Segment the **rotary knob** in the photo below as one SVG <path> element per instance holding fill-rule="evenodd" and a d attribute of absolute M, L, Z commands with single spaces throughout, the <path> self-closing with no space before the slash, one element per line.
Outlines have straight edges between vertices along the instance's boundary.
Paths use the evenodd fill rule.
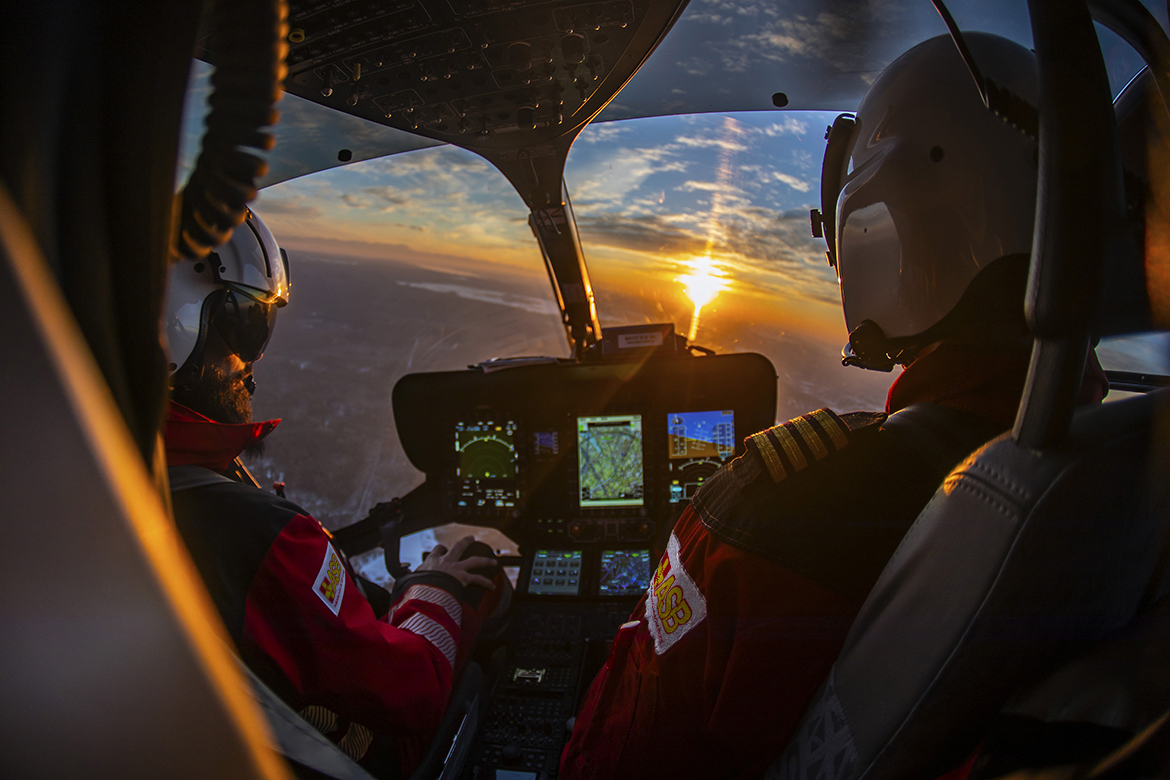
<path fill-rule="evenodd" d="M 515 764 L 519 763 L 523 755 L 520 747 L 516 742 L 506 744 L 501 751 L 501 757 L 504 762 L 511 764 Z"/>

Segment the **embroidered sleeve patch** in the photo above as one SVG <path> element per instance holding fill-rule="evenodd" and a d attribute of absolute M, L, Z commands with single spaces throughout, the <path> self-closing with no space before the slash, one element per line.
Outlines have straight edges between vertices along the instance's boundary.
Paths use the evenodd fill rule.
<path fill-rule="evenodd" d="M 334 615 L 338 616 L 345 588 L 345 574 L 341 558 L 330 543 L 327 548 L 324 560 L 313 586 L 314 593 L 321 599 Z"/>
<path fill-rule="evenodd" d="M 704 597 L 680 562 L 680 547 L 677 537 L 672 533 L 665 553 L 650 583 L 646 607 L 646 615 L 649 629 L 654 641 L 656 655 L 662 655 L 706 618 L 707 606 Z"/>

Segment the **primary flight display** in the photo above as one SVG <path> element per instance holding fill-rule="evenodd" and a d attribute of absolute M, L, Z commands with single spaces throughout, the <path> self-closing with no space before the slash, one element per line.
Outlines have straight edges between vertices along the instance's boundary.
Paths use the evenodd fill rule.
<path fill-rule="evenodd" d="M 514 507 L 519 495 L 517 480 L 516 423 L 510 420 L 497 421 L 457 422 L 455 429 L 455 448 L 458 455 L 457 475 L 459 479 L 459 496 L 456 503 L 460 506 Z"/>
<path fill-rule="evenodd" d="M 675 412 L 667 414 L 668 436 L 668 454 L 671 475 L 669 499 L 671 503 L 679 503 L 691 499 L 706 478 L 711 476 L 734 455 L 736 442 L 733 410 Z"/>
<path fill-rule="evenodd" d="M 577 421 L 578 468 L 580 494 L 579 504 L 582 508 L 643 506 L 644 484 L 643 470 L 642 415 L 635 414 L 588 417 L 579 417 Z"/>

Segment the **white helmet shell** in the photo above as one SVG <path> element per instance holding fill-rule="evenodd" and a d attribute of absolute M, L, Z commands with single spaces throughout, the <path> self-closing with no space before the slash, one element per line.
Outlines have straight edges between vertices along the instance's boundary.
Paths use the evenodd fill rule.
<path fill-rule="evenodd" d="M 850 172 L 841 171 L 843 184 L 836 203 L 836 260 L 846 324 L 851 334 L 867 319 L 879 326 L 885 338 L 909 345 L 942 320 L 954 308 L 977 274 L 999 258 L 1031 251 L 1037 178 L 1036 141 L 986 108 L 973 79 L 950 36 L 939 36 L 916 46 L 887 67 L 863 98 L 849 144 Z M 1017 43 L 990 34 L 971 32 L 963 35 L 983 76 L 1035 106 L 1039 98 L 1035 55 Z"/>
<path fill-rule="evenodd" d="M 174 264 L 170 272 L 163 318 L 163 330 L 168 346 L 171 375 L 177 372 L 197 351 L 206 335 L 208 325 L 207 298 L 218 291 L 230 286 L 257 300 L 279 306 L 286 305 L 289 295 L 289 279 L 286 256 L 266 226 L 250 209 L 244 223 L 236 228 L 228 242 L 201 259 L 182 259 Z"/>

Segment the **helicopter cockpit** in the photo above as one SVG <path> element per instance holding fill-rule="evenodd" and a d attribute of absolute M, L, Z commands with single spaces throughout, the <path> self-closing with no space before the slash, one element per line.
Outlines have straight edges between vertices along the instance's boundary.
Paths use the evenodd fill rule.
<path fill-rule="evenodd" d="M 808 229 L 808 209 L 818 205 L 822 128 L 856 105 L 875 75 L 913 44 L 949 31 L 934 4 L 657 2 L 293 0 L 281 40 L 237 33 L 236 26 L 274 24 L 274 18 L 240 2 L 188 3 L 131 18 L 98 4 L 72 24 L 100 19 L 104 36 L 89 46 L 117 50 L 120 29 L 142 44 L 135 67 L 157 58 L 159 87 L 148 94 L 128 62 L 88 77 L 101 83 L 103 116 L 153 111 L 147 170 L 88 191 L 107 169 L 138 159 L 137 140 L 111 120 L 89 149 L 65 143 L 77 129 L 48 108 L 26 112 L 43 124 L 63 123 L 49 150 L 4 161 L 6 245 L 39 245 L 50 270 L 12 273 L 30 301 L 60 295 L 50 316 L 80 323 L 85 340 L 57 325 L 11 329 L 20 343 L 75 339 L 45 365 L 66 365 L 63 391 L 43 418 L 80 421 L 61 437 L 73 460 L 98 462 L 43 508 L 45 479 L 12 469 L 6 479 L 41 487 L 17 506 L 28 516 L 68 516 L 85 495 L 109 495 L 105 531 L 122 558 L 91 542 L 98 561 L 72 574 L 87 545 L 62 545 L 65 595 L 31 603 L 45 614 L 69 614 L 68 592 L 103 573 L 102 555 L 132 574 L 167 663 L 140 678 L 118 666 L 126 708 L 148 700 L 123 734 L 168 746 L 141 764 L 94 722 L 89 702 L 110 692 L 80 685 L 45 712 L 68 711 L 90 752 L 45 756 L 37 736 L 11 762 L 27 776 L 133 775 L 369 778 L 226 653 L 212 616 L 157 498 L 159 409 L 166 395 L 149 324 L 158 306 L 131 314 L 127 296 L 157 293 L 173 236 L 159 225 L 134 238 L 129 219 L 164 214 L 181 187 L 177 243 L 195 247 L 223 239 L 217 212 L 247 194 L 290 256 L 293 299 L 257 372 L 256 418 L 284 417 L 282 432 L 248 464 L 260 486 L 273 485 L 316 514 L 363 577 L 388 587 L 432 546 L 471 531 L 493 547 L 513 586 L 509 623 L 456 684 L 450 711 L 415 778 L 553 779 L 582 698 L 649 582 L 680 512 L 704 481 L 744 451 L 744 437 L 814 407 L 882 408 L 892 375 L 841 366 L 836 274 Z M 1089 1 L 1112 100 L 1163 87 L 1170 52 L 1164 3 Z M 1115 401 L 1170 386 L 1170 346 L 1161 309 L 1093 332 Z M 947 2 L 958 24 L 1033 45 L 1029 2 Z M 102 166 L 46 195 L 30 184 L 33 170 L 56 170 L 88 151 Z M 101 258 L 128 251 L 153 258 L 136 279 L 130 267 L 90 273 L 75 258 L 104 241 Z M 38 130 L 20 124 L 22 100 L 0 91 L 4 137 L 27 147 Z M 37 684 L 64 684 L 56 663 L 29 663 L 34 651 L 16 649 L 11 668 L 35 667 Z M 68 35 L 30 36 L 19 52 L 73 45 L 80 28 Z M 72 526 L 59 521 L 33 533 L 42 558 Z M 107 232 L 57 226 L 63 214 L 88 210 Z M 107 619 L 136 614 L 112 594 L 97 593 Z M 40 635 L 51 648 L 80 641 L 68 626 Z M 136 189 L 139 206 L 121 215 L 108 203 Z M 5 441 L 43 440 L 46 434 L 13 426 Z M 81 665 L 96 678 L 107 668 L 96 651 Z M 1058 372 L 1032 383 L 1037 397 L 1060 381 Z M 49 17 L 32 14 L 24 30 L 50 30 Z M 241 149 L 264 157 L 264 165 L 239 164 Z M 181 718 L 166 715 L 175 701 L 194 702 Z M 286 92 L 272 124 L 273 86 Z M 29 388 L 13 384 L 4 397 L 25 397 Z M 230 746 L 209 758 L 209 743 Z"/>

